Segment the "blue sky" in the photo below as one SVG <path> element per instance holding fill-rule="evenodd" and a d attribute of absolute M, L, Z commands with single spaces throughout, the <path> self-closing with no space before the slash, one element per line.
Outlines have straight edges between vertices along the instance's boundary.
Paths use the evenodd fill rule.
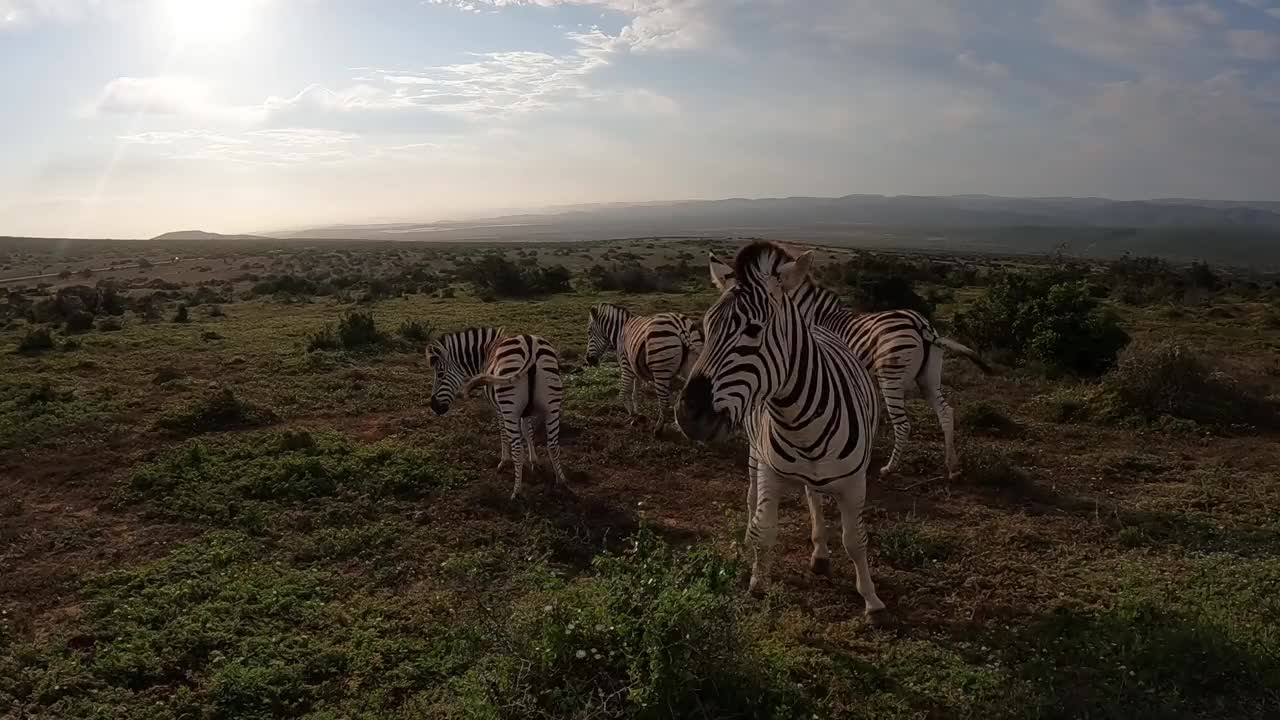
<path fill-rule="evenodd" d="M 0 234 L 139 237 L 184 227 L 239 232 L 339 222 L 416 221 L 567 203 L 745 196 L 966 193 L 1280 199 L 1280 0 L 969 0 L 28 0 L 0 0 L 0 195 Z"/>

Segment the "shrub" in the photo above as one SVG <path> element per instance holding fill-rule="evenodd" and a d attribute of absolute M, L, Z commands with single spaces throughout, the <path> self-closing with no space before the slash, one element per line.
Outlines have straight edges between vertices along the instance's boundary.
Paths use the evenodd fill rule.
<path fill-rule="evenodd" d="M 1174 342 L 1134 345 L 1126 350 L 1116 368 L 1105 376 L 1097 401 L 1103 416 L 1110 419 L 1135 419 L 1145 422 L 1153 422 L 1166 417 L 1189 421 L 1222 431 L 1252 427 L 1267 429 L 1280 428 L 1280 406 L 1266 399 L 1264 390 L 1243 386 L 1220 372 L 1215 372 L 1203 358 Z"/>
<path fill-rule="evenodd" d="M 919 312 L 928 318 L 932 318 L 935 307 L 933 303 L 917 294 L 910 279 L 898 276 L 879 279 L 852 287 L 851 305 L 863 312 L 872 312 L 905 309 Z"/>
<path fill-rule="evenodd" d="M 220 304 L 210 304 L 207 309 L 207 317 L 224 317 L 225 314 Z"/>
<path fill-rule="evenodd" d="M 964 412 L 961 419 L 962 424 L 971 428 L 977 433 L 995 436 L 1015 436 L 1020 433 L 1021 427 L 999 409 L 986 402 L 980 402 Z"/>
<path fill-rule="evenodd" d="M 640 531 L 630 552 L 596 558 L 594 576 L 572 584 L 546 578 L 547 589 L 519 603 L 500 639 L 500 651 L 475 664 L 465 680 L 473 715 L 533 718 L 594 717 L 809 717 L 816 709 L 800 696 L 798 678 L 787 677 L 792 668 L 772 657 L 757 642 L 748 625 L 740 621 L 737 603 L 739 566 L 706 549 L 673 551 L 648 531 Z"/>
<path fill-rule="evenodd" d="M 434 335 L 434 329 L 430 326 L 416 320 L 407 320 L 402 322 L 398 330 L 399 336 L 409 341 L 417 343 L 426 343 L 430 341 Z"/>
<path fill-rule="evenodd" d="M 535 259 L 530 263 L 518 265 L 497 254 L 486 254 L 478 260 L 469 261 L 459 269 L 458 276 L 471 282 L 479 296 L 490 294 L 496 297 L 518 297 L 569 292 L 571 273 L 561 265 L 545 268 L 539 267 Z"/>
<path fill-rule="evenodd" d="M 36 354 L 53 349 L 54 345 L 53 337 L 46 326 L 27 330 L 17 345 L 17 352 L 24 354 Z"/>
<path fill-rule="evenodd" d="M 110 317 L 102 318 L 97 321 L 97 327 L 100 331 L 107 332 L 119 331 L 123 329 L 123 324 L 118 318 Z"/>
<path fill-rule="evenodd" d="M 235 428 L 259 426 L 275 422 L 278 418 L 271 410 L 254 405 L 237 397 L 229 387 L 222 387 L 189 404 L 160 418 L 156 424 L 160 428 L 184 435 L 192 435 Z"/>
<path fill-rule="evenodd" d="M 1004 273 L 993 281 L 986 295 L 956 315 L 955 324 L 958 333 L 969 338 L 982 347 L 1000 350 L 1011 363 L 1020 365 L 1039 364 L 1051 370 L 1088 375 L 1100 374 L 1114 365 L 1117 353 L 1128 343 L 1128 337 L 1113 315 L 1100 307 L 1083 282 L 1059 281 L 1060 277 L 1052 273 L 1036 274 Z"/>
<path fill-rule="evenodd" d="M 94 318 L 92 313 L 82 310 L 75 310 L 68 315 L 65 322 L 65 328 L 68 333 L 76 333 L 85 332 L 93 328 Z"/>
<path fill-rule="evenodd" d="M 388 340 L 385 334 L 379 331 L 371 313 L 353 311 L 345 314 L 338 322 L 336 328 L 328 326 L 309 336 L 307 342 L 307 351 L 344 349 L 349 350 L 358 350 L 386 344 Z"/>
<path fill-rule="evenodd" d="M 174 323 L 186 323 L 190 322 L 189 313 L 186 304 L 180 304 L 175 313 L 173 320 Z"/>

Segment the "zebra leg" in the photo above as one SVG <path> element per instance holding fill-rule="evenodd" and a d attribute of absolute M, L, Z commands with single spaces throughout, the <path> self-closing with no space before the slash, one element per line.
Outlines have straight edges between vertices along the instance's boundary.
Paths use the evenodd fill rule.
<path fill-rule="evenodd" d="M 855 565 L 857 590 L 863 598 L 866 606 L 865 612 L 871 622 L 877 622 L 877 613 L 883 612 L 885 605 L 876 594 L 874 582 L 871 577 L 866 553 L 867 535 L 862 519 L 863 506 L 865 499 L 865 474 L 852 479 L 852 483 L 838 497 L 840 506 L 844 547 Z"/>
<path fill-rule="evenodd" d="M 813 547 L 810 565 L 811 571 L 816 575 L 830 575 L 831 569 L 827 530 L 822 504 L 822 496 L 811 488 L 806 486 L 805 493 L 809 509 L 812 527 L 811 536 Z"/>
<path fill-rule="evenodd" d="M 923 394 L 937 416 L 944 435 L 945 459 L 949 478 L 954 479 L 960 475 L 960 464 L 954 441 L 954 424 L 953 411 L 943 395 L 941 379 L 942 365 L 941 353 L 934 353 L 918 383 Z"/>
<path fill-rule="evenodd" d="M 659 402 L 659 411 L 656 423 L 653 430 L 654 437 L 659 437 L 665 425 L 668 416 L 671 412 L 670 396 L 671 396 L 671 378 L 659 379 L 655 378 L 655 388 Z"/>
<path fill-rule="evenodd" d="M 515 422 L 517 429 L 509 431 L 512 455 L 514 467 L 514 485 L 510 499 L 515 500 L 519 495 L 522 488 L 522 479 L 525 461 L 522 433 L 518 428 L 520 421 L 517 417 Z"/>
<path fill-rule="evenodd" d="M 525 448 L 527 453 L 526 458 L 526 463 L 532 468 L 536 468 L 538 461 L 534 439 L 533 422 L 531 417 L 526 417 L 521 419 L 521 431 Z"/>
<path fill-rule="evenodd" d="M 543 417 L 546 434 L 546 444 L 547 454 L 550 459 L 554 473 L 556 483 L 566 484 L 566 478 L 560 462 L 560 450 L 558 440 L 561 410 L 559 398 L 550 402 Z"/>
<path fill-rule="evenodd" d="M 749 593 L 761 595 L 767 590 L 772 562 L 772 553 L 777 537 L 777 519 L 781 485 L 769 466 L 760 466 L 757 479 L 757 501 L 752 524 L 748 531 L 748 538 L 754 542 L 755 555 L 749 587 Z"/>
<path fill-rule="evenodd" d="M 751 537 L 751 532 L 754 522 L 758 496 L 757 489 L 758 463 L 754 451 L 750 451 L 748 461 L 747 520 L 744 538 L 744 547 L 750 546 L 752 542 Z"/>
<path fill-rule="evenodd" d="M 499 416 L 498 421 L 500 444 L 500 460 L 495 472 L 501 473 L 507 470 L 511 464 L 511 442 L 507 430 L 504 418 Z"/>
<path fill-rule="evenodd" d="M 884 400 L 889 418 L 892 424 L 894 433 L 894 445 L 889 461 L 879 470 L 882 476 L 888 475 L 894 471 L 903 453 L 911 431 L 910 422 L 905 407 L 905 389 L 901 380 L 884 380 L 881 384 Z"/>
<path fill-rule="evenodd" d="M 633 419 L 636 412 L 635 399 L 635 393 L 636 379 L 628 363 L 623 362 L 621 365 L 621 387 L 622 401 L 630 420 Z"/>

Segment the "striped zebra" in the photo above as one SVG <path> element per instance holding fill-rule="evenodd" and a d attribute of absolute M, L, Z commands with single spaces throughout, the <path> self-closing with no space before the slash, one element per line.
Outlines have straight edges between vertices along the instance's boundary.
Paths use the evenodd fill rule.
<path fill-rule="evenodd" d="M 506 336 L 500 328 L 470 328 L 440 337 L 427 350 L 428 359 L 435 372 L 430 408 L 439 416 L 447 413 L 456 396 L 467 397 L 476 386 L 484 385 L 487 398 L 497 412 L 500 437 L 500 460 L 497 470 L 500 474 L 514 461 L 514 485 L 511 497 L 516 498 L 521 490 L 526 447 L 530 466 L 538 463 L 534 442 L 534 421 L 540 419 L 545 427 L 547 452 L 557 481 L 563 483 L 565 478 L 561 465 L 558 440 L 563 389 L 556 350 L 544 338 L 526 334 Z"/>
<path fill-rule="evenodd" d="M 766 587 L 777 530 L 778 507 L 783 484 L 802 484 L 810 507 L 813 548 L 810 568 L 819 575 L 831 572 L 826 525 L 821 506 L 822 495 L 834 497 L 841 511 L 843 543 L 856 568 L 856 587 L 865 601 L 867 614 L 874 623 L 885 606 L 875 593 L 867 559 L 867 536 L 861 517 L 866 491 L 866 479 L 879 409 L 872 378 L 856 354 L 835 334 L 809 323 L 789 294 L 806 278 L 812 253 L 795 256 L 772 242 L 756 242 L 739 251 L 732 270 L 735 283 L 725 284 L 726 276 L 715 276 L 716 284 L 728 287 L 704 317 L 706 344 L 677 403 L 676 417 L 681 430 L 694 441 L 724 437 L 735 426 L 743 427 L 749 440 L 747 544 L 756 548 L 750 587 L 756 594 Z"/>
<path fill-rule="evenodd" d="M 679 377 L 684 377 L 703 345 L 702 332 L 697 322 L 680 313 L 661 313 L 645 316 L 636 315 L 626 308 L 608 303 L 599 303 L 591 307 L 588 326 L 587 363 L 595 366 L 604 354 L 612 351 L 617 355 L 621 372 L 623 405 L 634 418 L 639 411 L 637 378 L 654 385 L 660 404 L 659 414 L 653 432 L 655 436 L 660 434 L 671 411 L 671 398 L 674 381 Z"/>
<path fill-rule="evenodd" d="M 975 350 L 940 335 L 923 315 L 913 310 L 894 310 L 861 314 L 845 306 L 836 294 L 806 278 L 791 294 L 802 313 L 814 323 L 838 335 L 851 347 L 877 379 L 894 432 L 894 445 L 890 458 L 880 471 L 882 476 L 894 472 L 904 452 L 912 428 L 905 407 L 907 391 L 915 387 L 933 409 L 938 418 L 944 437 L 946 468 L 951 479 L 960 475 L 960 463 L 954 441 L 954 414 L 942 391 L 943 349 L 949 349 L 971 360 L 986 374 L 992 370 Z M 732 285 L 733 269 L 711 254 L 712 277 L 722 277 L 724 286 Z"/>

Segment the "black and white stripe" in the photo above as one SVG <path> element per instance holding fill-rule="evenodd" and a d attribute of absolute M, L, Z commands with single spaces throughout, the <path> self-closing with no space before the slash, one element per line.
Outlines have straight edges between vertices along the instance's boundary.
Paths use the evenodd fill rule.
<path fill-rule="evenodd" d="M 545 427 L 547 452 L 557 481 L 564 482 L 565 478 L 561 465 L 558 438 L 563 390 L 557 352 L 544 338 L 525 334 L 506 336 L 499 328 L 470 328 L 462 331 L 442 336 L 428 348 L 427 355 L 435 373 L 430 407 L 439 415 L 446 414 L 457 395 L 466 396 L 476 385 L 484 385 L 487 398 L 497 412 L 501 443 L 499 473 L 514 459 L 513 499 L 521 492 L 526 446 L 529 464 L 536 465 L 537 459 L 534 443 L 534 420 L 541 420 Z"/>
<path fill-rule="evenodd" d="M 703 345 L 701 327 L 692 319 L 682 314 L 670 312 L 644 316 L 634 314 L 626 308 L 608 303 L 599 303 L 591 307 L 588 328 L 587 363 L 596 365 L 602 356 L 610 352 L 616 353 L 621 371 L 622 401 L 629 414 L 635 415 L 639 411 L 637 379 L 654 384 L 661 410 L 654 428 L 655 435 L 661 432 L 671 411 L 671 397 L 676 379 L 685 376 Z"/>
<path fill-rule="evenodd" d="M 956 477 L 961 470 L 954 439 L 954 412 L 942 393 L 943 350 L 949 349 L 968 358 L 989 374 L 990 369 L 976 351 L 940 335 L 923 315 L 913 310 L 893 310 L 861 314 L 845 306 L 837 295 L 806 278 L 791 294 L 801 311 L 811 322 L 836 334 L 856 353 L 878 382 L 894 432 L 894 445 L 890 458 L 880 471 L 883 476 L 895 470 L 905 450 L 911 428 L 905 405 L 908 391 L 914 387 L 931 406 L 937 416 L 944 435 L 945 461 L 949 476 Z M 732 269 L 711 255 L 711 264 L 728 274 L 726 284 L 732 284 Z"/>
<path fill-rule="evenodd" d="M 872 378 L 860 360 L 838 336 L 809 323 L 789 294 L 807 276 L 811 253 L 795 256 L 774 243 L 756 242 L 740 251 L 734 263 L 734 281 L 704 316 L 705 347 L 692 368 L 689 381 L 677 404 L 676 421 L 691 439 L 704 440 L 723 435 L 739 424 L 746 430 L 750 448 L 747 541 L 756 547 L 751 583 L 752 591 L 760 591 L 767 584 L 773 546 L 776 540 L 778 505 L 784 484 L 803 484 L 810 504 L 814 546 L 811 565 L 815 572 L 829 571 L 826 526 L 821 510 L 821 495 L 833 496 L 841 510 L 844 546 L 856 565 L 857 585 L 869 615 L 884 609 L 870 575 L 866 552 L 867 537 L 861 518 L 866 488 L 866 478 L 879 407 Z M 723 284 L 713 264 L 712 270 L 717 286 Z"/>

